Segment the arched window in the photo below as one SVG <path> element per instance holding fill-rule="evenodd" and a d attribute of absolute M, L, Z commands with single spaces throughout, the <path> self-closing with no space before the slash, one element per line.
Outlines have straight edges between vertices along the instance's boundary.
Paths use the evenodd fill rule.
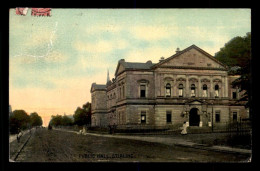
<path fill-rule="evenodd" d="M 207 85 L 205 83 L 203 86 L 203 92 L 202 97 L 207 97 Z"/>
<path fill-rule="evenodd" d="M 195 85 L 193 83 L 191 86 L 191 97 L 195 97 Z"/>
<path fill-rule="evenodd" d="M 171 85 L 172 84 L 168 83 L 166 85 L 166 97 L 170 97 L 171 95 Z"/>
<path fill-rule="evenodd" d="M 183 97 L 183 84 L 179 84 L 179 97 Z"/>
<path fill-rule="evenodd" d="M 219 97 L 219 85 L 216 84 L 215 87 L 215 97 Z"/>

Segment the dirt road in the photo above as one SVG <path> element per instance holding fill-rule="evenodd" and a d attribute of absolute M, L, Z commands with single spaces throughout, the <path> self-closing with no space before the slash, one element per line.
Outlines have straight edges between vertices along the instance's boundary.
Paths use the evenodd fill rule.
<path fill-rule="evenodd" d="M 64 132 L 55 130 L 39 129 L 38 128 L 32 136 L 29 141 L 20 154 L 17 159 L 17 161 L 30 162 L 100 162 L 112 161 L 121 162 L 131 162 L 135 161 L 146 162 L 244 162 L 248 160 L 248 156 L 233 154 L 229 154 L 181 147 L 171 146 L 155 143 L 132 140 L 109 138 L 85 135 L 87 136 L 73 134 L 75 133 Z"/>

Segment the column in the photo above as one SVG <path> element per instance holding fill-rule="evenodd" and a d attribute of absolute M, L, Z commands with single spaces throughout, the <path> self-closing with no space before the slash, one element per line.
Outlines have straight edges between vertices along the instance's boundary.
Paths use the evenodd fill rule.
<path fill-rule="evenodd" d="M 214 97 L 213 88 L 213 80 L 211 75 L 210 77 L 210 97 Z"/>
<path fill-rule="evenodd" d="M 165 91 L 163 78 L 163 74 L 160 74 L 160 90 L 161 94 L 159 95 L 164 96 L 165 96 Z"/>
<path fill-rule="evenodd" d="M 202 90 L 201 85 L 200 75 L 198 78 L 198 88 L 197 92 L 198 92 L 197 96 L 200 97 L 202 97 L 201 92 L 202 92 L 201 88 Z"/>
<path fill-rule="evenodd" d="M 221 89 L 221 97 L 225 97 L 225 82 L 224 84 L 225 81 L 223 76 L 221 76 L 221 82 L 222 82 L 221 86 L 222 84 Z"/>
<path fill-rule="evenodd" d="M 228 80 L 226 75 L 225 80 L 225 97 L 228 97 Z"/>
<path fill-rule="evenodd" d="M 203 125 L 202 118 L 203 120 L 203 112 L 200 112 L 200 120 L 199 127 L 202 127 Z"/>
<path fill-rule="evenodd" d="M 189 76 L 186 75 L 186 80 L 185 93 L 186 97 L 190 97 L 188 93 L 189 93 Z"/>

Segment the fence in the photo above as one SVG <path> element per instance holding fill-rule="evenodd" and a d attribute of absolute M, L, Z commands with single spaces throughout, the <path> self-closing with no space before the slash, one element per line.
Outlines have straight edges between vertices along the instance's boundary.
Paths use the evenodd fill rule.
<path fill-rule="evenodd" d="M 174 127 L 167 127 L 169 128 L 163 127 L 158 127 L 143 125 L 121 125 L 103 126 L 91 127 L 91 125 L 85 125 L 85 128 L 87 128 L 88 132 L 102 132 L 111 133 L 111 131 L 114 133 L 120 133 L 135 134 L 156 135 L 169 135 L 180 134 L 181 132 L 181 125 L 178 125 Z M 188 134 L 192 134 L 213 133 L 230 133 L 228 134 L 233 135 L 235 134 L 240 135 L 251 134 L 252 126 L 250 121 L 246 121 L 241 120 L 234 122 L 229 122 L 218 124 L 214 124 L 212 130 L 212 127 L 205 126 L 201 127 L 192 127 L 192 126 L 187 128 Z M 78 131 L 83 129 L 83 126 L 79 126 L 75 125 L 73 126 L 58 126 L 58 128 L 66 129 L 71 130 Z"/>
<path fill-rule="evenodd" d="M 235 134 L 233 133 L 240 135 L 244 135 L 250 133 L 251 135 L 252 127 L 251 121 L 243 121 L 241 118 L 239 121 L 235 121 L 227 123 L 226 124 L 226 132 L 230 133 L 231 134 Z"/>

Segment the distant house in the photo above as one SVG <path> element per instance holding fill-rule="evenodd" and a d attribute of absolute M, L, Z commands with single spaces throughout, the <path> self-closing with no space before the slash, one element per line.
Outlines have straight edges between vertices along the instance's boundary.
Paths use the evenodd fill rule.
<path fill-rule="evenodd" d="M 181 125 L 186 121 L 187 126 L 210 127 L 213 121 L 214 125 L 220 125 L 232 121 L 236 121 L 242 118 L 248 118 L 248 113 L 245 107 L 245 102 L 238 101 L 241 95 L 238 88 L 232 88 L 231 84 L 239 75 L 228 74 L 228 67 L 197 46 L 193 45 L 181 51 L 178 48 L 175 54 L 165 59 L 162 57 L 157 64 L 150 61 L 145 63 L 127 62 L 123 59 L 119 60 L 116 70 L 114 79 L 110 80 L 104 85 L 93 83 L 91 87 L 92 119 L 92 126 L 100 126 L 117 125 L 120 129 L 137 128 L 141 128 L 145 129 L 154 128 L 158 129 L 171 127 Z"/>

